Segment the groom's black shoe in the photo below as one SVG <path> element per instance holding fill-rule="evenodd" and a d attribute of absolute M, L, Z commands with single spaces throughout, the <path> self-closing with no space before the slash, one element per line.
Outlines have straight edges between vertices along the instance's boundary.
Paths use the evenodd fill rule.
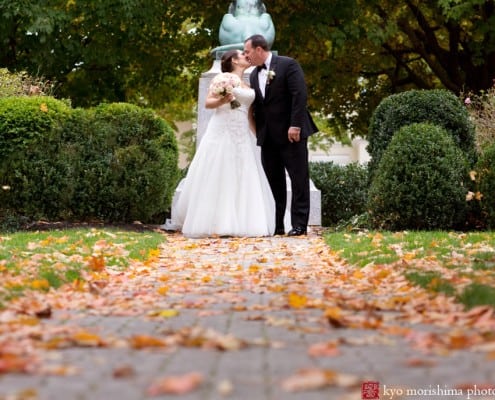
<path fill-rule="evenodd" d="M 302 227 L 295 227 L 288 232 L 288 236 L 297 236 L 306 235 L 307 233 L 307 229 Z"/>
<path fill-rule="evenodd" d="M 285 235 L 285 229 L 283 228 L 276 228 L 274 234 L 275 235 Z"/>

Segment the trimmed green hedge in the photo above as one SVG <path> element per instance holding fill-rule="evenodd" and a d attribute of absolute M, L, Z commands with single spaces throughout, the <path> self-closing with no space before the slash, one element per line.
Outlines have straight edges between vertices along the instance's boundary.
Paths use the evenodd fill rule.
<path fill-rule="evenodd" d="M 321 204 L 322 226 L 334 226 L 355 216 L 364 213 L 366 209 L 367 191 L 367 167 L 354 163 L 343 166 L 337 165 L 332 162 L 310 162 L 310 175 L 315 185 L 321 192 Z"/>
<path fill-rule="evenodd" d="M 178 151 L 174 133 L 168 124 L 151 110 L 128 104 L 104 104 L 92 109 L 72 109 L 64 103 L 51 98 L 17 98 L 0 99 L 0 173 L 1 185 L 10 189 L 0 191 L 2 214 L 7 215 L 14 213 L 33 219 L 42 218 L 53 220 L 91 220 L 96 219 L 109 222 L 130 222 L 137 220 L 147 223 L 160 222 L 170 206 L 178 175 Z"/>
<path fill-rule="evenodd" d="M 435 90 L 412 90 L 389 96 L 382 101 L 373 113 L 370 123 L 368 135 L 369 143 L 367 149 L 371 157 L 369 167 L 371 180 L 383 154 L 395 133 L 402 127 L 415 123 L 429 123 L 443 127 L 450 135 L 455 143 L 465 154 L 472 166 L 476 159 L 474 126 L 470 120 L 468 112 L 459 99 L 452 92 L 442 89 Z"/>
<path fill-rule="evenodd" d="M 468 170 L 468 165 L 465 156 L 452 139 L 445 129 L 435 125 L 421 123 L 403 127 L 394 135 L 389 145 L 383 154 L 370 187 L 368 202 L 368 207 L 373 225 L 378 228 L 394 230 L 409 229 L 448 229 L 455 228 L 463 224 L 465 219 Z"/>

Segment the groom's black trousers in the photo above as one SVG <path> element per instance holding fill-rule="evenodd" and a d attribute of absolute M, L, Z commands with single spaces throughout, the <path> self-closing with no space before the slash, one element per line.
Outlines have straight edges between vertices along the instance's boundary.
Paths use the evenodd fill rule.
<path fill-rule="evenodd" d="M 291 181 L 292 196 L 291 201 L 291 221 L 292 227 L 300 227 L 306 229 L 309 219 L 310 203 L 309 173 L 307 139 L 302 139 L 298 142 L 290 143 L 274 143 L 268 136 L 261 147 L 261 154 L 262 164 L 273 194 L 275 200 L 276 210 L 276 229 L 284 228 L 284 218 L 287 201 L 286 169 Z"/>

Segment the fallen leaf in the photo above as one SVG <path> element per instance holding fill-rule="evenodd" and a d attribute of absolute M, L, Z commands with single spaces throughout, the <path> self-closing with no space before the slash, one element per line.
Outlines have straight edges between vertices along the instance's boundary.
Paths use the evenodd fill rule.
<path fill-rule="evenodd" d="M 129 365 L 124 365 L 117 367 L 114 369 L 112 374 L 114 378 L 129 378 L 135 375 L 135 371 L 133 367 Z"/>
<path fill-rule="evenodd" d="M 346 325 L 343 321 L 342 314 L 342 310 L 338 307 L 330 307 L 326 309 L 324 315 L 327 319 L 331 326 L 335 328 L 342 328 Z"/>
<path fill-rule="evenodd" d="M 310 346 L 308 350 L 308 354 L 313 357 L 332 357 L 340 355 L 340 350 L 339 350 L 337 342 L 333 341 L 323 342 L 314 344 Z"/>
<path fill-rule="evenodd" d="M 408 358 L 403 364 L 409 367 L 429 367 L 434 366 L 438 363 L 434 362 L 436 361 L 418 358 Z"/>
<path fill-rule="evenodd" d="M 203 376 L 197 372 L 193 372 L 182 375 L 168 376 L 154 381 L 147 390 L 147 394 L 151 396 L 159 396 L 163 394 L 185 394 L 193 391 L 197 389 L 203 381 Z"/>
<path fill-rule="evenodd" d="M 283 380 L 282 385 L 282 389 L 288 392 L 292 392 L 307 391 L 319 389 L 329 386 L 335 383 L 335 379 L 337 375 L 335 371 L 326 369 L 310 368 L 312 369 L 303 369 L 291 376 Z"/>
<path fill-rule="evenodd" d="M 131 347 L 135 349 L 141 349 L 151 347 L 165 347 L 168 345 L 163 339 L 152 336 L 146 335 L 133 335 L 129 340 Z"/>
<path fill-rule="evenodd" d="M 288 296 L 288 303 L 290 307 L 295 308 L 303 308 L 307 306 L 308 300 L 306 296 L 291 292 Z"/>
<path fill-rule="evenodd" d="M 228 380 L 222 380 L 217 386 L 217 392 L 222 396 L 228 396 L 233 393 L 234 388 L 232 382 Z"/>

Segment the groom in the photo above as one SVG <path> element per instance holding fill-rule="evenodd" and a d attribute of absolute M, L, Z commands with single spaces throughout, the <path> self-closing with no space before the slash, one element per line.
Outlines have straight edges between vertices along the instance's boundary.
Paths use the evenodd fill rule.
<path fill-rule="evenodd" d="M 318 130 L 307 110 L 307 91 L 303 72 L 299 64 L 292 58 L 274 55 L 269 49 L 266 39 L 261 35 L 252 35 L 244 41 L 244 53 L 252 65 L 257 66 L 250 74 L 250 84 L 256 94 L 253 106 L 257 138 L 257 143 L 261 148 L 262 163 L 274 197 L 276 206 L 276 222 L 275 235 L 285 235 L 284 218 L 287 200 L 286 175 L 286 169 L 292 184 L 291 216 L 292 229 L 288 232 L 289 236 L 306 235 L 310 209 L 310 192 L 307 137 Z"/>

